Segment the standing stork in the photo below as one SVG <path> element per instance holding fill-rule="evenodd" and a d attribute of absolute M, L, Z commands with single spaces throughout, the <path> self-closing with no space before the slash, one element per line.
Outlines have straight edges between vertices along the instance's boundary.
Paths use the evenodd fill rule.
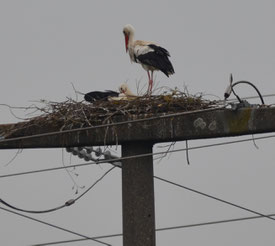
<path fill-rule="evenodd" d="M 159 70 L 163 72 L 168 78 L 170 74 L 174 74 L 174 69 L 168 57 L 170 56 L 169 52 L 165 49 L 155 43 L 146 41 L 138 40 L 134 40 L 134 29 L 132 25 L 128 24 L 123 29 L 123 33 L 125 37 L 125 41 L 126 51 L 127 53 L 129 50 L 129 54 L 131 62 L 135 62 L 141 64 L 143 68 L 147 71 L 149 82 L 148 90 L 148 94 L 152 94 L 153 80 L 153 73 L 155 70 Z M 151 75 L 149 74 L 151 70 Z"/>

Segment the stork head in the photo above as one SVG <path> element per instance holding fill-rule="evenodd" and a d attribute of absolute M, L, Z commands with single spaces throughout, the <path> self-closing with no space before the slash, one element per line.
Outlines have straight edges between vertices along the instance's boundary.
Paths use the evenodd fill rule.
<path fill-rule="evenodd" d="M 127 91 L 129 91 L 129 89 L 128 85 L 124 83 L 125 84 L 122 84 L 119 88 L 119 92 L 122 93 L 127 94 Z"/>
<path fill-rule="evenodd" d="M 127 53 L 128 49 L 129 40 L 132 40 L 134 35 L 134 29 L 132 25 L 128 24 L 123 28 L 123 33 L 125 37 L 125 42 L 126 51 Z"/>
<path fill-rule="evenodd" d="M 119 88 L 119 92 L 122 93 L 127 96 L 132 97 L 136 97 L 136 95 L 132 93 L 132 92 L 128 86 L 127 84 L 123 83 Z"/>

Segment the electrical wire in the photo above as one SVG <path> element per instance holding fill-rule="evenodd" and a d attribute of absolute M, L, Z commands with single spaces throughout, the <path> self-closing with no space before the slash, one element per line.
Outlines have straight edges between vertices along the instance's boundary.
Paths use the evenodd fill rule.
<path fill-rule="evenodd" d="M 233 76 L 231 72 L 230 77 L 230 83 L 228 87 L 226 89 L 224 93 L 224 103 L 230 95 L 232 91 L 233 93 L 241 105 L 245 103 L 237 94 L 234 89 L 235 86 L 241 84 L 246 84 L 252 87 L 257 92 L 258 96 L 257 98 L 259 97 L 261 101 L 262 105 L 265 105 L 263 97 L 257 87 L 252 83 L 248 81 L 243 81 L 245 80 L 238 81 L 233 83 Z"/>
<path fill-rule="evenodd" d="M 8 207 L 18 211 L 29 213 L 34 213 L 38 214 L 43 213 L 47 213 L 51 212 L 56 211 L 72 204 L 68 203 L 70 202 L 66 202 L 65 204 L 51 209 L 43 210 L 35 211 L 37 210 L 28 210 L 16 207 L 7 202 L 0 198 L 0 203 L 1 203 L 7 206 Z"/>
<path fill-rule="evenodd" d="M 170 181 L 167 180 L 156 176 L 154 176 L 154 178 L 179 187 L 183 188 L 188 190 L 199 194 L 216 200 L 227 204 L 244 210 L 258 215 L 258 217 L 263 217 L 268 218 L 274 220 L 275 220 L 275 219 L 269 216 L 270 215 L 265 215 L 252 210 L 235 204 L 224 200 L 207 194 L 193 189 L 187 187 L 182 185 L 180 185 L 174 182 Z M 115 165 L 113 168 L 109 169 L 107 173 L 105 175 L 109 172 L 115 168 Z M 8 211 L 10 210 L 5 209 L 0 207 L 2 209 Z M 118 160 L 116 159 L 115 161 L 117 162 Z M 240 140 L 238 141 L 242 141 L 244 140 Z M 84 192 L 87 193 L 88 191 Z M 83 196 L 84 194 L 80 195 Z M 103 178 L 102 176 L 101 180 Z M 271 136 L 266 136 L 269 137 Z M 177 228 L 179 227 L 174 227 Z M 91 186 L 90 188 L 92 188 Z M 251 139 L 250 140 L 251 142 Z"/>
<path fill-rule="evenodd" d="M 167 228 L 159 229 L 156 231 L 163 231 L 163 230 L 183 228 L 194 226 L 220 223 L 236 221 L 248 219 L 262 218 L 263 217 L 275 220 L 274 218 L 270 217 L 275 215 L 265 215 L 243 207 L 224 200 L 218 198 L 187 187 L 175 183 L 158 177 L 154 177 L 160 180 L 177 186 L 188 190 L 208 197 L 216 200 L 239 208 L 258 215 L 258 216 L 227 220 L 223 220 L 218 222 L 210 222 L 183 226 L 179 226 Z M 121 122 L 110 124 L 93 127 L 91 127 L 76 129 L 60 132 L 53 132 L 46 134 L 46 136 L 58 134 L 62 134 L 67 132 L 87 130 L 87 128 L 96 128 L 107 127 L 111 125 L 125 124 L 162 118 L 174 117 L 183 114 L 173 114 L 169 115 L 164 115 L 167 117 L 155 117 L 144 119 L 129 121 L 125 122 Z M 91 238 L 71 231 L 51 224 L 46 222 L 44 222 L 28 216 L 22 215 L 13 211 L 0 207 L 0 209 L 22 216 L 53 227 L 63 230 L 82 237 L 89 240 L 93 240 L 99 243 L 106 245 L 111 245 L 100 241 L 95 240 L 95 238 Z M 98 182 L 108 173 L 116 167 L 114 166 L 105 173 L 101 178 L 82 194 L 76 199 L 74 199 L 75 201 L 81 198 L 85 194 Z M 22 140 L 26 138 L 31 138 L 40 136 L 45 134 L 36 134 L 38 135 L 27 136 L 19 138 L 1 140 L 0 142 L 4 142 L 7 140 L 9 141 Z M 0 198 L 0 202 L 14 209 L 26 212 L 26 211 L 14 207 L 4 201 Z M 222 143 L 211 145 L 207 145 L 203 146 L 204 147 L 207 147 L 233 143 L 232 141 L 230 142 Z M 251 139 L 246 139 L 244 140 L 234 141 L 234 143 L 247 141 L 251 141 Z M 203 147 L 201 145 L 196 147 L 190 148 L 187 150 L 197 149 Z M 186 150 L 186 147 L 185 149 L 169 151 L 170 152 L 176 152 Z M 266 136 L 268 137 L 254 138 L 256 139 L 260 139 L 273 137 L 275 136 Z M 145 155 L 141 155 L 135 156 L 129 158 L 135 158 L 142 157 Z M 65 204 L 57 208 L 59 209 L 69 205 Z M 119 158 L 114 161 L 116 161 L 125 159 L 129 159 L 127 158 Z M 46 211 L 49 212 L 57 210 L 55 209 L 51 209 Z M 41 211 L 31 211 L 34 213 L 41 213 Z M 220 108 L 215 108 L 210 111 L 220 109 Z M 154 153 L 157 154 L 164 154 L 163 153 Z M 92 164 L 99 164 L 98 163 L 89 163 Z M 192 112 L 183 112 L 186 113 L 190 113 Z M 204 112 L 209 110 L 203 110 Z M 80 166 L 79 164 L 74 166 Z M 19 174 L 13 174 L 16 175 L 21 175 Z M 262 101 L 264 100 L 260 97 Z M 153 153 L 149 155 L 154 155 Z M 273 96 L 272 94 L 269 96 Z M 198 112 L 196 111 L 192 113 Z"/>
<path fill-rule="evenodd" d="M 85 191 L 75 199 L 74 200 L 75 202 L 81 198 L 88 192 L 100 181 L 109 173 L 117 166 L 114 166 L 111 168 L 102 175 L 97 181 L 92 184 L 94 185 L 92 185 Z"/>
<path fill-rule="evenodd" d="M 16 210 L 29 213 L 47 213 L 55 211 L 71 205 L 73 204 L 79 199 L 83 196 L 91 189 L 101 180 L 111 171 L 113 170 L 116 165 L 114 167 L 110 169 L 106 172 L 91 186 L 88 189 L 75 199 L 71 199 L 69 200 L 64 204 L 60 206 L 51 209 L 45 210 L 33 211 L 35 210 L 27 210 L 19 208 L 18 208 L 8 203 L 2 199 L 0 199 L 0 202 L 5 205 Z M 192 150 L 196 149 L 223 145 L 227 144 L 238 143 L 248 141 L 252 141 L 253 139 L 241 139 L 241 140 L 226 142 L 213 144 L 209 145 L 205 145 L 193 147 L 174 150 L 172 150 L 168 151 L 168 153 L 170 153 L 188 150 Z M 131 156 L 107 160 L 107 162 L 112 163 L 116 163 L 122 160 L 134 158 L 138 158 L 148 156 L 167 153 L 167 152 L 161 152 L 145 154 Z M 21 173 L 0 176 L 0 178 L 7 177 L 15 176 L 48 171 L 53 171 L 68 168 L 70 168 L 62 166 L 64 167 L 53 168 L 47 169 L 37 170 Z M 72 165 L 69 167 L 79 167 L 94 164 L 96 163 L 83 163 L 85 164 L 80 164 Z M 273 137 L 275 137 L 275 135 L 271 135 L 269 136 L 259 137 L 254 139 L 254 140 L 261 139 L 265 139 Z M 106 163 L 106 160 L 101 160 L 103 161 L 98 161 L 97 164 L 100 163 Z M 261 213 L 255 212 L 255 214 L 262 215 Z"/>
<path fill-rule="evenodd" d="M 0 178 L 4 178 L 23 175 L 32 174 L 51 171 L 61 170 L 67 168 L 76 167 L 80 167 L 98 164 L 109 162 L 109 163 L 113 163 L 128 159 L 139 158 L 158 155 L 162 155 L 166 153 L 173 153 L 177 152 L 186 151 L 187 149 L 185 148 L 182 148 L 178 149 L 153 153 L 135 155 L 108 160 L 100 160 L 96 162 L 92 162 L 77 164 L 73 164 L 68 167 L 65 166 L 45 169 L 35 170 L 17 173 L 2 175 L 0 175 Z M 245 138 L 247 139 L 243 139 L 231 141 L 227 141 L 218 143 L 203 145 L 192 147 L 188 147 L 189 152 L 191 150 L 195 150 L 205 148 L 213 147 L 232 144 L 253 141 L 253 139 L 251 138 Z M 274 138 L 275 136 L 275 135 L 267 135 L 269 136 L 254 137 L 254 141 L 257 140 L 267 139 Z"/>
<path fill-rule="evenodd" d="M 188 190 L 199 194 L 216 200 L 227 204 L 236 207 L 247 211 L 270 219 L 275 220 L 275 219 L 270 217 L 266 216 L 263 214 L 233 203 L 227 201 L 213 196 L 207 194 L 190 188 L 182 185 L 177 184 L 171 181 L 155 176 L 153 177 L 155 178 L 162 181 Z M 91 189 L 101 180 L 110 172 L 114 169 L 117 165 L 111 168 L 106 172 L 91 186 L 77 198 L 76 199 L 72 199 L 66 202 L 65 205 L 52 209 L 40 211 L 35 211 L 25 210 L 19 209 L 5 202 L 1 199 L 0 198 L 0 202 L 1 202 L 9 207 L 20 211 L 34 213 L 43 213 L 55 211 L 55 210 L 60 209 L 66 206 L 72 205 L 72 204 L 83 196 Z M 119 159 L 123 158 L 121 158 L 114 159 L 117 163 Z M 112 163 L 111 158 L 108 162 Z M 269 137 L 271 136 L 267 136 L 265 137 Z M 238 141 L 242 141 L 244 140 L 240 140 Z M 170 152 L 174 152 L 174 149 L 173 151 Z"/>
<path fill-rule="evenodd" d="M 99 240 L 92 238 L 94 237 L 89 237 L 79 233 L 73 231 L 62 227 L 58 226 L 55 225 L 38 219 L 22 214 L 16 212 L 2 207 L 0 205 L 0 209 L 13 214 L 29 219 L 46 225 L 52 227 L 69 233 L 72 234 L 94 241 L 98 243 L 106 245 L 111 246 L 111 244 L 106 243 Z"/>
<path fill-rule="evenodd" d="M 229 205 L 246 211 L 264 217 L 268 219 L 273 220 L 275 221 L 275 218 L 268 216 L 258 212 L 242 206 L 236 204 L 219 198 L 194 189 L 181 185 L 171 181 L 167 180 L 166 179 L 155 176 L 154 177 L 154 178 L 159 180 L 173 185 L 184 189 L 201 195 L 215 200 Z"/>
<path fill-rule="evenodd" d="M 244 210 L 272 220 L 275 220 L 274 218 L 268 216 L 258 212 L 242 206 L 236 204 L 219 198 L 205 193 L 176 183 L 163 178 L 157 177 L 159 176 L 154 176 L 154 178 L 159 180 L 187 190 L 193 192 L 207 197 L 218 201 L 224 203 L 238 208 Z M 101 180 L 111 171 L 117 166 L 114 166 L 111 168 L 100 177 L 100 179 L 99 179 L 83 193 L 78 197 L 75 199 L 70 200 L 72 205 L 75 201 L 76 201 L 82 197 L 90 190 Z M 8 206 L 17 210 L 30 213 L 30 211 L 19 209 L 9 205 L 8 203 Z M 36 211 L 33 213 L 45 213 L 45 211 L 38 211 L 40 212 Z M 54 211 L 58 209 L 53 209 L 50 211 Z M 6 203 L 3 204 L 7 205 Z M 62 208 L 61 206 L 59 209 Z M 46 211 L 47 213 L 49 210 Z M 32 213 L 34 212 L 32 211 L 31 211 Z"/>
<path fill-rule="evenodd" d="M 236 222 L 240 221 L 251 220 L 255 219 L 264 218 L 263 216 L 259 215 L 258 216 L 254 216 L 244 217 L 229 219 L 220 220 L 205 222 L 198 223 L 185 225 L 180 226 L 176 226 L 161 228 L 160 228 L 155 231 L 164 231 L 178 229 L 187 228 L 203 226 L 210 225 L 220 224 L 225 223 Z M 275 216 L 274 212 L 273 214 L 268 214 L 264 216 L 272 217 Z"/>
<path fill-rule="evenodd" d="M 260 97 L 258 96 L 250 96 L 246 97 L 243 97 L 243 99 L 256 99 Z M 265 94 L 267 95 L 262 95 L 263 98 L 271 97 L 275 97 L 275 94 Z M 229 102 L 234 101 L 238 101 L 235 99 L 229 99 L 227 101 Z"/>
<path fill-rule="evenodd" d="M 227 201 L 223 199 L 218 198 L 202 192 L 196 190 L 182 185 L 177 184 L 171 181 L 169 181 L 165 179 L 155 176 L 152 176 L 156 179 L 158 179 L 160 180 L 180 187 L 196 193 L 201 195 L 208 196 L 206 197 L 214 199 L 216 200 L 227 204 L 244 210 L 261 216 L 266 217 L 265 215 L 261 213 L 255 211 L 244 207 Z M 267 218 L 272 219 L 270 220 L 275 220 L 274 218 L 270 217 L 267 216 Z M 188 151 L 188 147 L 187 145 L 187 149 Z M 121 166 L 122 165 L 118 166 L 121 167 Z"/>
<path fill-rule="evenodd" d="M 275 220 L 272 216 L 275 216 L 275 214 L 271 214 L 265 215 L 252 210 L 235 204 L 216 197 L 207 194 L 190 188 L 167 180 L 156 176 L 154 176 L 154 178 L 179 187 L 183 188 L 196 193 L 210 198 L 227 204 L 244 210 L 252 213 L 257 214 L 257 216 L 253 216 L 237 218 L 230 219 L 224 220 L 213 221 L 198 223 L 179 226 L 166 227 L 162 228 L 156 229 L 156 231 L 164 231 L 178 229 L 194 227 L 209 225 L 219 224 L 224 223 L 234 222 L 247 220 L 263 218 L 268 218 L 274 220 Z M 81 241 L 85 240 L 87 239 L 77 239 L 73 240 L 70 240 L 54 242 L 39 244 L 34 245 L 32 246 L 36 246 L 51 245 L 65 243 Z M 122 236 L 122 234 L 110 234 L 112 235 L 101 236 L 95 237 L 93 238 L 100 239 L 109 237 L 113 237 Z"/>
<path fill-rule="evenodd" d="M 233 94 L 236 96 L 240 103 L 242 102 L 242 101 L 236 93 L 233 88 L 235 86 L 239 84 L 247 84 L 253 87 L 256 91 L 261 101 L 262 105 L 266 104 L 264 102 L 264 100 L 260 92 L 256 86 L 252 83 L 248 81 L 239 81 L 234 83 L 233 83 L 231 87 L 232 89 Z"/>
<path fill-rule="evenodd" d="M 196 223 L 192 224 L 183 225 L 167 227 L 156 229 L 156 232 L 168 231 L 169 230 L 183 229 L 195 227 L 206 226 L 211 225 L 222 224 L 226 223 L 243 221 L 257 219 L 264 218 L 261 216 L 251 216 L 247 217 L 244 217 L 228 219 L 212 221 Z M 53 245 L 67 243 L 83 241 L 90 240 L 88 239 L 73 239 L 72 240 L 68 240 L 58 241 L 45 243 L 35 244 L 30 246 L 40 246 Z M 120 233 L 121 234 L 115 234 L 105 235 L 93 237 L 95 239 L 103 239 L 113 237 L 119 237 L 124 235 Z M 269 214 L 266 216 L 275 216 L 274 212 L 273 214 Z"/>
<path fill-rule="evenodd" d="M 28 210 L 16 207 L 8 203 L 2 199 L 0 197 L 0 202 L 8 207 L 13 209 L 19 211 L 27 213 L 33 213 L 38 214 L 47 213 L 59 210 L 65 207 L 71 206 L 73 204 L 82 197 L 88 192 L 99 182 L 110 172 L 116 167 L 114 166 L 107 171 L 98 179 L 84 192 L 76 198 L 75 199 L 71 199 L 65 202 L 66 203 L 62 205 L 51 209 L 43 210 Z"/>

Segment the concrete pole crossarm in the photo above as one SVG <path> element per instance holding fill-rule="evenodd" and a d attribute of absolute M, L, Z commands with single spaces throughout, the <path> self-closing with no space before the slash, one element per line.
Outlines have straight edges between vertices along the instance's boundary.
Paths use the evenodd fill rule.
<path fill-rule="evenodd" d="M 46 135 L 53 130 L 41 127 L 40 131 L 33 130 L 31 135 L 40 134 L 35 137 L 30 137 L 22 134 L 23 139 L 16 138 L 12 140 L 8 138 L 0 139 L 0 149 L 23 148 L 52 148 L 63 147 L 86 146 L 113 145 L 136 141 L 147 141 L 155 143 L 163 142 L 180 141 L 191 139 L 213 138 L 234 136 L 250 134 L 275 132 L 275 107 L 267 108 L 248 108 L 240 109 L 236 111 L 228 109 L 208 110 L 171 116 L 163 115 L 155 116 L 152 120 L 141 119 L 141 116 L 135 116 L 124 118 L 114 118 L 113 121 L 118 125 L 107 127 L 98 127 L 77 131 Z M 122 121 L 136 120 L 137 119 L 140 121 L 123 124 Z M 12 129 L 16 129 L 16 124 L 14 124 Z"/>

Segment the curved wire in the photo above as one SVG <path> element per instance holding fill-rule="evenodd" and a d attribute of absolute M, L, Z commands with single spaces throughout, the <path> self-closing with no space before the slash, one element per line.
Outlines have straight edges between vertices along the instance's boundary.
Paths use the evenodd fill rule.
<path fill-rule="evenodd" d="M 99 182 L 110 172 L 117 166 L 114 166 L 107 171 L 98 179 L 84 192 L 77 197 L 78 198 L 68 200 L 65 204 L 62 205 L 51 209 L 43 210 L 28 210 L 16 207 L 12 205 L 0 198 L 0 202 L 8 207 L 21 212 L 37 214 L 47 213 L 59 210 L 65 207 L 70 206 L 75 203 L 75 202 L 81 198 L 88 192 Z"/>
<path fill-rule="evenodd" d="M 58 207 L 46 210 L 37 211 L 35 210 L 28 210 L 19 208 L 12 205 L 0 198 L 0 203 L 1 203 L 7 206 L 8 207 L 18 211 L 29 213 L 36 213 L 34 214 L 47 213 L 52 212 L 63 208 L 67 206 L 68 206 L 70 205 L 66 205 L 67 201 L 64 205 L 58 206 Z"/>
<path fill-rule="evenodd" d="M 263 106 L 265 104 L 264 101 L 264 100 L 260 92 L 256 86 L 252 83 L 248 81 L 238 81 L 234 83 L 233 83 L 231 87 L 232 89 L 233 94 L 236 96 L 240 103 L 242 102 L 242 101 L 236 93 L 233 88 L 235 86 L 239 84 L 247 84 L 253 87 L 256 91 L 257 92 Z"/>
<path fill-rule="evenodd" d="M 88 192 L 100 181 L 110 172 L 117 166 L 114 166 L 107 171 L 95 182 L 85 191 L 75 199 L 74 200 L 75 202 L 81 198 L 82 197 Z"/>

